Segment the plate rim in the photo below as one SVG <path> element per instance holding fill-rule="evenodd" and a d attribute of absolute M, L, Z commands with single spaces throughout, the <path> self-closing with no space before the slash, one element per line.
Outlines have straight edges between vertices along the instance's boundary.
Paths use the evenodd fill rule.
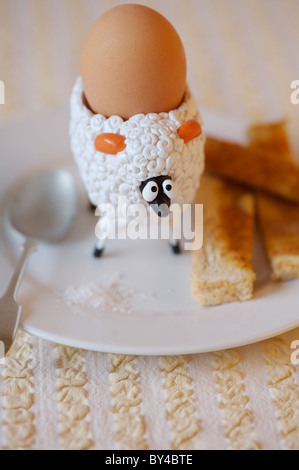
<path fill-rule="evenodd" d="M 46 331 L 31 324 L 29 319 L 25 318 L 21 323 L 24 330 L 29 333 L 48 341 L 87 350 L 109 353 L 129 354 L 138 355 L 154 355 L 193 354 L 204 353 L 226 349 L 235 348 L 256 343 L 276 336 L 282 334 L 299 327 L 299 313 L 296 320 L 290 321 L 283 326 L 273 328 L 269 327 L 269 331 L 260 334 L 250 338 L 250 334 L 247 339 L 231 341 L 228 343 L 224 341 L 212 347 L 191 346 L 179 347 L 172 346 L 146 347 L 127 346 L 123 345 L 119 347 L 114 344 L 109 345 L 101 344 L 96 345 L 93 341 L 89 341 L 60 336 L 58 333 Z M 67 126 L 66 117 L 69 114 L 66 108 L 56 108 L 49 110 L 44 110 L 10 120 L 1 124 L 0 134 L 7 134 L 11 129 L 15 132 L 18 127 L 23 126 L 27 126 L 34 121 L 42 121 L 48 119 L 50 122 L 57 118 L 57 115 L 63 116 L 63 121 Z M 202 110 L 203 119 L 208 116 L 209 121 L 213 120 L 213 116 L 219 120 L 223 119 L 225 115 L 221 115 L 212 111 Z M 247 126 L 238 119 L 234 121 L 238 123 L 239 132 Z M 228 116 L 228 122 L 233 123 L 235 118 Z M 1 258 L 6 255 L 3 255 L 3 246 L 1 246 Z M 244 136 L 240 136 L 240 139 L 244 140 Z M 22 173 L 17 176 L 22 178 Z M 8 191 L 6 186 L 3 191 Z M 1 197 L 4 195 L 1 189 Z M 32 284 L 29 280 L 27 284 Z M 222 305 L 217 308 L 221 309 Z"/>

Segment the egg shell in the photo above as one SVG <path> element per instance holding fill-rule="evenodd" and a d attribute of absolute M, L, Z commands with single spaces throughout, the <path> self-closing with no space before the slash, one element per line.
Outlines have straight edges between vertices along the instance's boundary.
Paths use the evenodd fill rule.
<path fill-rule="evenodd" d="M 183 99 L 186 87 L 186 56 L 182 42 L 177 32 L 167 19 L 153 9 L 140 5 L 129 4 L 116 7 L 108 11 L 95 22 L 88 34 L 83 45 L 81 57 L 81 73 L 85 96 L 91 110 L 106 117 L 117 115 L 124 119 L 128 119 L 136 114 L 168 112 L 178 107 Z"/>

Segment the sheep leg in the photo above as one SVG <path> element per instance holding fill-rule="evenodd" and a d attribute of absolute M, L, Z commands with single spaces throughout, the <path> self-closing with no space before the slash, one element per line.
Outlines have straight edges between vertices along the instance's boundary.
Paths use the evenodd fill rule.
<path fill-rule="evenodd" d="M 107 229 L 109 225 L 109 219 L 106 214 L 102 216 L 101 216 L 96 227 L 96 235 L 98 239 L 93 253 L 95 258 L 99 258 L 102 256 L 108 235 L 108 231 Z"/>
<path fill-rule="evenodd" d="M 104 251 L 106 239 L 102 239 L 104 240 L 99 240 L 96 244 L 93 255 L 94 255 L 95 258 L 100 258 L 102 255 Z"/>
<path fill-rule="evenodd" d="M 169 244 L 171 248 L 173 253 L 176 254 L 176 255 L 181 253 L 181 249 L 180 242 L 179 240 L 174 239 L 173 235 L 173 231 L 171 228 L 170 231 Z"/>
<path fill-rule="evenodd" d="M 89 210 L 90 212 L 95 213 L 95 212 L 97 208 L 98 207 L 91 202 L 89 202 Z"/>
<path fill-rule="evenodd" d="M 181 253 L 181 249 L 180 242 L 178 240 L 174 240 L 170 239 L 169 242 L 169 244 L 171 248 L 173 253 L 175 254 L 179 254 Z"/>

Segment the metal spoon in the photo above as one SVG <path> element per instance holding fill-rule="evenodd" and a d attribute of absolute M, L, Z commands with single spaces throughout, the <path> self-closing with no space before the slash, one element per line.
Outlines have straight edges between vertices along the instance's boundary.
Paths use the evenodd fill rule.
<path fill-rule="evenodd" d="M 78 209 L 78 198 L 76 186 L 72 177 L 67 171 L 59 170 L 41 174 L 27 181 L 14 195 L 9 206 L 9 216 L 12 226 L 20 233 L 26 236 L 24 251 L 5 294 L 0 300 L 0 344 L 4 350 L 2 355 L 7 355 L 11 348 L 19 325 L 22 309 L 16 300 L 17 295 L 29 255 L 36 250 L 39 241 L 54 243 L 63 239 L 70 228 Z"/>

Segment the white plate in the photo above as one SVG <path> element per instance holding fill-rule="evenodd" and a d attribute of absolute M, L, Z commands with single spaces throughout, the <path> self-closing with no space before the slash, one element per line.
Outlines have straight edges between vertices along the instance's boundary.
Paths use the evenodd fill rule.
<path fill-rule="evenodd" d="M 269 265 L 258 238 L 255 249 L 255 269 L 258 275 L 253 301 L 206 308 L 200 307 L 192 298 L 190 281 L 191 271 L 191 252 L 176 257 L 171 253 L 165 241 L 109 241 L 105 257 L 96 261 L 91 255 L 95 240 L 94 229 L 96 221 L 94 216 L 86 210 L 87 200 L 79 182 L 82 193 L 80 211 L 70 237 L 62 244 L 55 246 L 40 245 L 38 252 L 32 256 L 18 298 L 23 307 L 22 323 L 25 330 L 48 340 L 86 349 L 108 352 L 154 355 L 196 353 L 230 348 L 262 340 L 294 328 L 299 325 L 298 299 L 299 295 L 299 281 L 274 284 L 269 279 Z M 0 290 L 3 292 L 12 273 L 16 258 L 20 253 L 21 237 L 12 231 L 6 222 L 5 211 L 7 197 L 15 183 L 41 170 L 60 167 L 67 168 L 76 176 L 76 171 L 69 148 L 68 133 L 68 112 L 55 110 L 16 121 L 3 125 L 0 130 L 1 161 L 0 176 L 1 218 L 1 251 Z M 70 286 L 87 286 L 95 282 L 108 299 L 98 308 L 69 304 L 65 300 L 66 289 Z M 209 132 L 243 141 L 245 133 L 245 124 L 203 112 Z M 113 282 L 116 301 L 111 301 L 110 295 Z"/>

